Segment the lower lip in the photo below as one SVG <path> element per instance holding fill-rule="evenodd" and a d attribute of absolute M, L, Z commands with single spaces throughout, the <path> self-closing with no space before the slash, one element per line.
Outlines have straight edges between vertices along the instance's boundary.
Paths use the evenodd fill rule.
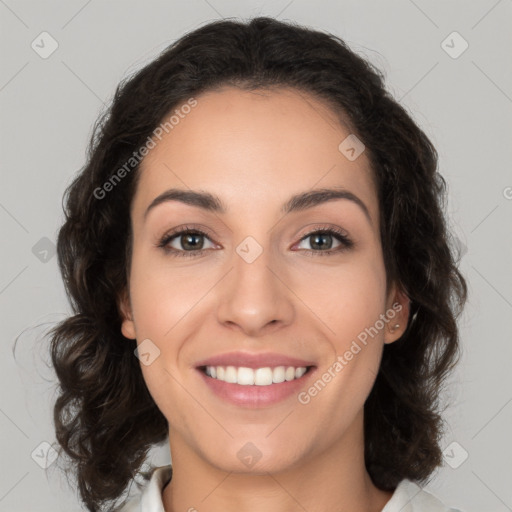
<path fill-rule="evenodd" d="M 288 398 L 293 395 L 297 395 L 301 389 L 305 387 L 306 380 L 314 373 L 315 367 L 311 367 L 301 378 L 290 381 L 286 381 L 265 386 L 251 385 L 242 385 L 233 383 L 229 383 L 210 377 L 201 370 L 197 369 L 206 384 L 216 395 L 229 402 L 238 406 L 242 406 L 252 408 L 263 408 L 280 402 Z"/>

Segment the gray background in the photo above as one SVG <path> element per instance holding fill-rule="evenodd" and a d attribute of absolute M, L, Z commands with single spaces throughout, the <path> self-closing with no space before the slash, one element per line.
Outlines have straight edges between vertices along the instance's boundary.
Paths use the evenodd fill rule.
<path fill-rule="evenodd" d="M 503 512 L 512 510 L 512 446 L 510 435 L 512 420 L 512 347 L 509 322 L 512 315 L 512 176 L 510 165 L 512 102 L 512 0 L 430 2 L 418 0 L 386 1 L 319 1 L 292 0 L 237 2 L 229 0 L 159 1 L 106 1 L 94 0 L 40 1 L 0 0 L 1 40 L 0 92 L 1 168 L 0 213 L 2 244 L 0 275 L 0 301 L 2 337 L 0 361 L 1 397 L 0 410 L 1 446 L 0 511 L 79 511 L 78 501 L 51 459 L 49 446 L 55 443 L 51 411 L 55 384 L 42 334 L 54 323 L 64 318 L 69 310 L 53 250 L 58 227 L 62 221 L 61 199 L 65 187 L 84 163 L 86 147 L 93 123 L 123 76 L 145 64 L 178 37 L 215 18 L 266 15 L 292 20 L 338 35 L 385 72 L 389 90 L 410 112 L 434 143 L 440 153 L 440 170 L 449 184 L 448 217 L 464 251 L 461 268 L 469 282 L 470 300 L 460 322 L 464 354 L 450 381 L 446 415 L 449 427 L 443 442 L 445 462 L 426 487 L 447 503 L 469 512 Z M 43 59 L 30 44 L 50 49 L 50 40 L 39 34 L 46 30 L 58 43 L 57 51 Z M 168 448 L 167 444 L 152 451 L 153 462 L 168 463 Z M 469 46 L 460 56 L 465 39 Z M 12 349 L 17 336 L 16 359 Z"/>

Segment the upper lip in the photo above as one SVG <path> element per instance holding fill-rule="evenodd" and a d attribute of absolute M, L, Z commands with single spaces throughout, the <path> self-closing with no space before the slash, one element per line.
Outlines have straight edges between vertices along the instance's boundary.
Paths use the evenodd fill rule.
<path fill-rule="evenodd" d="M 229 366 L 253 368 L 274 367 L 282 366 L 303 367 L 314 366 L 313 362 L 300 359 L 276 353 L 250 353 L 236 351 L 217 355 L 198 362 L 195 367 L 216 366 Z"/>

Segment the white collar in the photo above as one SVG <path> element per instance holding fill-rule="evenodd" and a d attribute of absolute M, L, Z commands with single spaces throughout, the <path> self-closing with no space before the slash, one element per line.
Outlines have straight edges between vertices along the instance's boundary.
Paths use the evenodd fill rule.
<path fill-rule="evenodd" d="M 462 512 L 456 509 L 450 508 L 443 504 L 440 500 L 430 493 L 424 490 L 418 485 L 412 481 L 405 479 L 399 483 L 392 496 L 381 512 Z M 172 475 L 172 465 L 167 465 L 155 468 L 150 479 L 146 484 L 140 496 L 127 502 L 120 512 L 165 512 L 162 499 L 162 493 L 165 486 L 170 480 Z"/>

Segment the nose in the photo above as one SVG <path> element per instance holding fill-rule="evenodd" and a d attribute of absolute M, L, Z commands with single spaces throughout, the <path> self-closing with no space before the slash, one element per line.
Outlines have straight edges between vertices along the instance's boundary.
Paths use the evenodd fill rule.
<path fill-rule="evenodd" d="M 252 262 L 236 253 L 232 257 L 233 268 L 221 282 L 218 296 L 217 317 L 219 322 L 228 328 L 242 330 L 247 336 L 254 337 L 263 336 L 290 324 L 293 320 L 295 313 L 293 300 L 294 294 L 286 285 L 286 279 L 279 270 L 278 266 L 272 260 L 270 251 L 264 251 Z"/>

